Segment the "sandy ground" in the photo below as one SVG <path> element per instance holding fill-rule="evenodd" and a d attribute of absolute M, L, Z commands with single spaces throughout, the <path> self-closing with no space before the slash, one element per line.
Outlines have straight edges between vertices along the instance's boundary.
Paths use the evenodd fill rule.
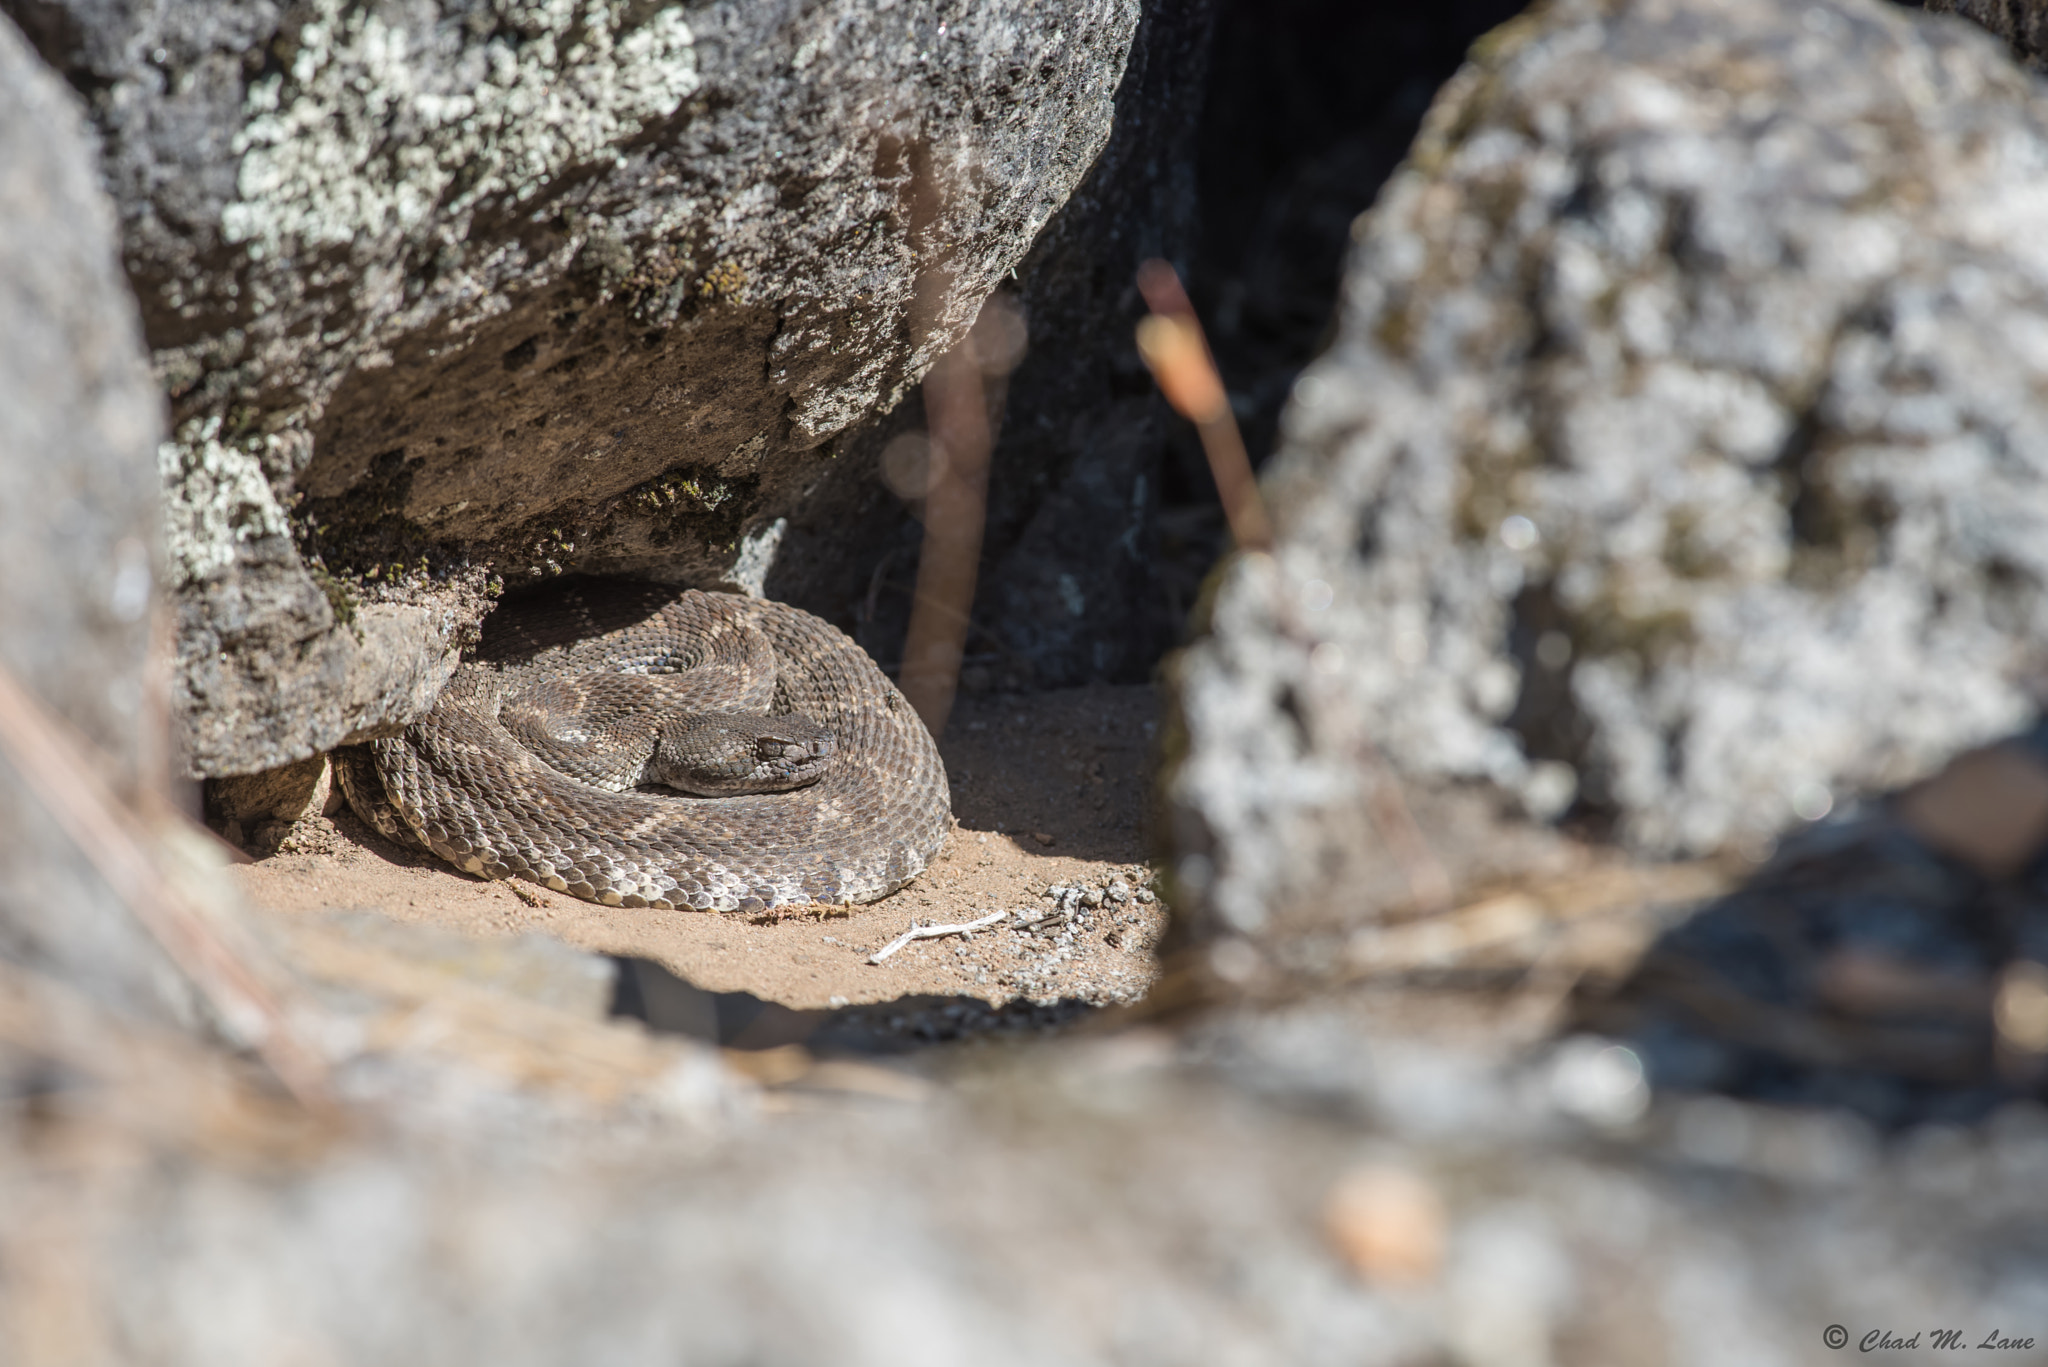
<path fill-rule="evenodd" d="M 1152 949 L 1165 926 L 1164 908 L 1150 893 L 1145 829 L 1157 705 L 1150 687 L 1100 687 L 1035 695 L 961 698 L 941 743 L 954 799 L 955 828 L 930 869 L 901 892 L 863 907 L 760 916 L 604 907 L 535 887 L 483 881 L 384 840 L 345 812 L 301 824 L 280 852 L 232 870 L 250 904 L 286 919 L 366 912 L 479 937 L 515 936 L 536 931 L 589 950 L 649 961 L 712 993 L 744 993 L 800 1012 L 938 998 L 992 1006 L 1123 1003 L 1137 998 L 1157 975 Z M 1076 922 L 914 942 L 876 966 L 868 957 L 912 925 L 965 922 L 998 910 L 1036 916 L 1054 909 L 1052 885 L 1109 891 Z"/>

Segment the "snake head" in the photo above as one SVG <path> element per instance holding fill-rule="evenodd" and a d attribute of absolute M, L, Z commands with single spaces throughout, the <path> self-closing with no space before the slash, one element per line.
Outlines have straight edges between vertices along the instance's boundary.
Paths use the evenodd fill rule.
<path fill-rule="evenodd" d="M 715 796 L 786 791 L 815 783 L 825 772 L 837 750 L 833 733 L 807 718 L 794 714 L 778 716 L 716 715 L 693 717 L 685 724 L 664 729 L 645 779 L 696 795 Z"/>

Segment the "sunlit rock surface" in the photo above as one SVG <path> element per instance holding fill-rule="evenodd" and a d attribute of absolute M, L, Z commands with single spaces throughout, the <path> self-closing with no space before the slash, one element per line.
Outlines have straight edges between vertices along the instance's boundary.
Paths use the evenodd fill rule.
<path fill-rule="evenodd" d="M 1337 340 L 1299 382 L 1265 487 L 1281 532 L 1275 556 L 1240 558 L 1217 584 L 1207 628 L 1177 672 L 1186 743 L 1170 786 L 1182 884 L 1205 926 L 1256 932 L 1274 918 L 1341 924 L 1410 894 L 1384 878 L 1403 846 L 1371 794 L 1385 775 L 1411 786 L 1426 830 L 1437 802 L 1467 813 L 1442 840 L 1453 874 L 1515 865 L 1473 810 L 1559 821 L 1652 856 L 1762 850 L 1776 833 L 1850 798 L 1922 777 L 1959 749 L 2020 728 L 2032 717 L 2048 617 L 2048 237 L 2048 101 L 1992 40 L 1965 24 L 1868 3 L 1680 2 L 1553 5 L 1497 31 L 1440 97 L 1407 164 L 1356 228 Z"/>

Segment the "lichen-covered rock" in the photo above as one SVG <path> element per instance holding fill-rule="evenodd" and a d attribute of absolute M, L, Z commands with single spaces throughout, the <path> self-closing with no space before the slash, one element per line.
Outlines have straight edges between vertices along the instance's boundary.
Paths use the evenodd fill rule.
<path fill-rule="evenodd" d="M 834 438 L 906 392 L 1016 264 L 1102 148 L 1139 12 L 1138 0 L 660 5 L 611 0 L 216 5 L 187 0 L 136 10 L 8 0 L 45 55 L 92 98 L 148 335 L 174 408 L 172 563 L 181 606 L 181 704 L 189 766 L 209 775 L 269 768 L 418 713 L 473 627 L 485 568 L 512 585 L 572 568 L 712 582 L 725 576 L 745 534 L 795 510 L 831 466 Z M 920 303 L 918 272 L 934 266 L 946 287 Z"/>
<path fill-rule="evenodd" d="M 267 436 L 249 448 L 220 440 L 218 416 L 193 420 L 159 450 L 178 634 L 177 741 L 181 765 L 192 775 L 257 772 L 291 763 L 348 736 L 364 735 L 420 715 L 431 705 L 488 607 L 485 572 L 464 564 L 431 576 L 422 568 L 373 585 L 339 579 L 317 562 L 309 572 L 297 547 L 265 456 L 309 445 Z"/>
<path fill-rule="evenodd" d="M 162 701 L 150 689 L 150 627 L 160 560 L 152 450 L 162 431 L 162 406 L 151 385 L 133 302 L 121 278 L 112 208 L 95 180 L 91 142 L 77 100 L 39 63 L 11 25 L 0 19 L 0 620 L 0 666 L 31 696 L 31 708 L 86 744 L 97 777 L 125 798 L 162 782 Z M 195 1000 L 116 893 L 80 833 L 52 816 L 53 786 L 70 795 L 80 776 L 28 772 L 12 742 L 0 750 L 0 959 L 52 974 L 120 1013 L 189 1020 Z M 35 719 L 9 710 L 7 735 L 42 734 Z"/>
<path fill-rule="evenodd" d="M 1847 797 L 1920 778 L 1957 750 L 2021 726 L 2033 713 L 2048 633 L 2048 205 L 2048 101 L 1987 37 L 1965 26 L 1858 0 L 1781 7 L 1755 0 L 1566 0 L 1500 30 L 1441 96 L 1407 165 L 1358 225 L 1337 341 L 1300 381 L 1266 486 L 1281 534 L 1276 555 L 1238 559 L 1216 585 L 1209 633 L 1178 669 L 1187 751 L 1170 782 L 1183 884 L 1198 915 L 1250 930 L 1274 914 L 1342 920 L 1373 909 L 1348 877 L 1400 848 L 1368 812 L 1381 776 L 1611 833 L 1632 850 L 1660 855 L 1752 847 Z"/>

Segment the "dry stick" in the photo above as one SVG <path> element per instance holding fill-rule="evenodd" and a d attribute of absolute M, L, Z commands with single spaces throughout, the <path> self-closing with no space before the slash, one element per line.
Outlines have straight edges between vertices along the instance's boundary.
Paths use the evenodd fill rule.
<path fill-rule="evenodd" d="M 1005 911 L 998 911 L 969 923 L 938 926 L 919 927 L 915 925 L 866 960 L 871 965 L 879 963 L 913 941 L 971 932 L 991 925 L 1006 918 L 1009 913 Z"/>
<path fill-rule="evenodd" d="M 148 833 L 105 784 L 84 740 L 67 735 L 66 724 L 46 711 L 4 666 L 0 666 L 0 750 L 39 800 L 178 967 L 190 977 L 226 1020 L 261 1020 L 256 1050 L 288 1090 L 310 1109 L 326 1109 L 330 1095 L 324 1063 L 295 1036 L 282 1008 L 268 989 L 183 894 L 164 880 L 150 851 Z"/>
<path fill-rule="evenodd" d="M 1192 306 L 1173 267 L 1161 259 L 1148 260 L 1138 271 L 1138 284 L 1153 314 L 1138 325 L 1137 346 L 1165 397 L 1178 412 L 1196 424 L 1237 548 L 1249 551 L 1271 550 L 1273 535 L 1226 392 Z"/>

